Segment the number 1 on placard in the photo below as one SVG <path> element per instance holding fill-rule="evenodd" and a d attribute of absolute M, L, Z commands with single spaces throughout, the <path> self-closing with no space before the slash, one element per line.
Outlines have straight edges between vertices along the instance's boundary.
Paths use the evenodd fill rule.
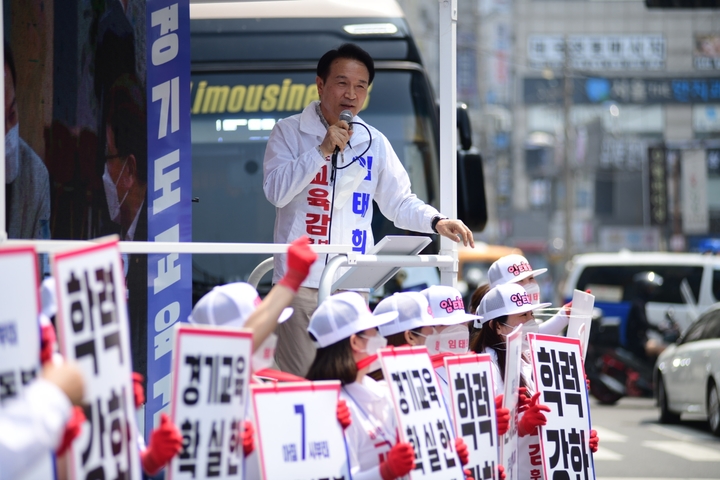
<path fill-rule="evenodd" d="M 301 414 L 301 438 L 302 446 L 301 455 L 303 462 L 305 459 L 305 416 L 304 405 L 298 404 L 299 405 L 294 405 L 294 409 L 296 414 Z"/>

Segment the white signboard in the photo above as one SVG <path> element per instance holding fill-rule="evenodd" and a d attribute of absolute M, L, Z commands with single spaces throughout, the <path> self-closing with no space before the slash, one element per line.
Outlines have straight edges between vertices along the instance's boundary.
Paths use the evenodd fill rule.
<path fill-rule="evenodd" d="M 582 358 L 585 359 L 587 351 L 591 327 L 592 314 L 595 297 L 588 293 L 575 289 L 573 294 L 571 311 L 566 336 L 569 338 L 576 338 L 580 340 L 582 351 Z"/>
<path fill-rule="evenodd" d="M 140 479 L 140 472 L 131 367 L 131 360 L 124 277 L 117 240 L 113 240 L 76 250 L 55 254 L 52 261 L 53 274 L 56 280 L 58 310 L 57 321 L 61 352 L 66 359 L 76 361 L 85 376 L 85 414 L 87 418 L 80 435 L 73 443 L 69 455 L 71 478 L 115 478 Z"/>
<path fill-rule="evenodd" d="M 173 352 L 173 391 L 170 416 L 183 435 L 183 448 L 172 460 L 168 472 L 168 480 L 202 478 L 243 479 L 243 452 L 241 439 L 245 417 L 251 368 L 250 361 L 252 353 L 252 332 L 238 329 L 180 324 L 176 326 L 175 346 Z"/>
<path fill-rule="evenodd" d="M 340 387 L 340 381 L 324 381 L 320 382 L 299 382 L 252 385 L 251 392 L 257 427 L 257 434 L 262 476 L 263 480 L 309 480 L 322 479 L 347 480 L 351 478 L 346 444 L 342 428 L 337 420 L 336 413 Z"/>
<path fill-rule="evenodd" d="M 498 446 L 497 423 L 494 396 L 493 364 L 489 354 L 473 354 L 454 357 L 446 357 L 444 361 L 448 377 L 452 402 L 452 413 L 455 432 L 463 438 L 469 450 L 469 464 L 464 467 L 471 470 L 473 479 L 498 479 Z"/>
<path fill-rule="evenodd" d="M 510 421 L 508 430 L 500 441 L 500 457 L 501 463 L 505 468 L 506 480 L 519 480 L 518 451 L 517 405 L 518 401 L 518 390 L 520 386 L 521 359 L 522 349 L 522 326 L 518 325 L 506 338 L 506 362 L 504 376 L 503 406 L 510 411 Z"/>
<path fill-rule="evenodd" d="M 450 420 L 426 346 L 381 349 L 379 354 L 384 376 L 390 388 L 398 421 L 400 440 L 411 443 L 415 452 L 415 469 L 409 473 L 410 480 L 428 479 L 447 480 L 461 480 L 465 478 L 455 447 L 454 437 Z"/>
<path fill-rule="evenodd" d="M 551 409 L 544 413 L 547 419 L 547 425 L 540 428 L 540 440 L 545 479 L 562 478 L 578 478 L 595 480 L 594 461 L 589 445 L 589 438 L 591 426 L 589 406 L 579 340 L 549 335 L 528 334 L 532 353 L 533 373 L 537 389 L 541 394 L 539 401 Z"/>
<path fill-rule="evenodd" d="M 663 35 L 571 35 L 567 37 L 570 54 L 570 68 L 576 69 L 605 71 L 612 70 L 660 70 L 665 68 L 666 50 L 666 43 Z M 565 39 L 563 35 L 529 35 L 527 45 L 529 67 L 541 69 L 546 67 L 558 69 L 563 68 Z"/>
<path fill-rule="evenodd" d="M 707 175 L 706 154 L 705 150 L 682 150 L 681 177 L 682 207 L 682 228 L 684 234 L 704 234 L 708 232 L 709 226 L 709 215 L 707 191 Z"/>
<path fill-rule="evenodd" d="M 38 274 L 37 254 L 32 247 L 6 247 L 0 249 L 0 409 L 4 408 L 6 404 L 21 395 L 23 390 L 38 374 L 40 366 L 39 354 L 40 350 L 40 342 L 38 318 L 39 307 Z M 51 453 L 37 459 L 36 465 L 21 477 L 22 480 L 54 478 Z"/>

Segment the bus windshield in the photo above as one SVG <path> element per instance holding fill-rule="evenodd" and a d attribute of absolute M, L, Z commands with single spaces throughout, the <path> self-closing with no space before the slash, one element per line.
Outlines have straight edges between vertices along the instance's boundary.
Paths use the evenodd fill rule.
<path fill-rule="evenodd" d="M 194 73 L 192 77 L 192 168 L 193 196 L 200 200 L 193 207 L 193 241 L 210 242 L 272 243 L 275 209 L 265 198 L 262 187 L 264 150 L 271 130 L 278 120 L 299 113 L 308 103 L 318 99 L 314 71 L 290 71 L 285 70 L 223 73 Z M 437 205 L 438 181 L 437 147 L 433 117 L 434 104 L 426 79 L 420 70 L 377 70 L 366 107 L 358 116 L 387 136 L 409 175 L 414 193 L 425 202 Z M 245 280 L 256 265 L 266 257 L 253 255 L 193 255 L 194 297 L 199 296 L 216 284 Z M 388 222 L 381 219 L 373 224 L 380 230 L 378 238 L 386 233 Z"/>

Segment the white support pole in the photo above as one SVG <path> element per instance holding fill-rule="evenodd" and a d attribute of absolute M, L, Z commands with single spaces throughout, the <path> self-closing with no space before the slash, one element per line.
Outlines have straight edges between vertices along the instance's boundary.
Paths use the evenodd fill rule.
<path fill-rule="evenodd" d="M 457 218 L 457 144 L 456 81 L 457 63 L 456 59 L 457 7 L 457 0 L 439 0 L 439 63 L 440 135 L 440 211 L 445 215 L 451 218 Z M 458 256 L 456 243 L 445 237 L 441 237 L 441 243 L 440 254 L 451 256 L 454 260 L 452 268 L 440 268 L 441 284 L 455 286 L 457 282 Z"/>
<path fill-rule="evenodd" d="M 6 171 L 5 173 L 4 161 L 0 170 L 0 245 L 7 240 L 7 221 L 5 213 L 6 211 L 5 199 L 6 197 L 5 193 L 6 189 L 5 179 Z M 0 1 L 0 38 L 4 38 L 4 23 L 2 3 Z M 5 159 L 5 143 L 0 141 L 0 158 Z M 5 132 L 5 118 L 4 114 L 0 116 L 0 131 Z M 0 91 L 4 93 L 5 89 L 4 82 L 4 73 L 0 78 Z M 4 66 L 4 49 L 0 56 L 3 60 L 3 64 Z"/>

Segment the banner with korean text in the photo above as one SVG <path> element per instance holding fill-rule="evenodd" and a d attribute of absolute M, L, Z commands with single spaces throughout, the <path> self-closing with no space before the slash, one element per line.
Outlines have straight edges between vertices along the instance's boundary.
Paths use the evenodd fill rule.
<path fill-rule="evenodd" d="M 506 338 L 506 362 L 504 375 L 503 406 L 510 411 L 510 421 L 508 430 L 500 441 L 500 457 L 501 463 L 505 468 L 506 480 L 519 480 L 518 455 L 518 435 L 517 418 L 518 390 L 520 386 L 521 359 L 522 349 L 522 326 L 520 325 L 511 332 Z"/>
<path fill-rule="evenodd" d="M 594 461 L 589 445 L 591 422 L 580 341 L 576 339 L 540 334 L 528 334 L 532 354 L 533 372 L 537 389 L 541 394 L 540 403 L 549 407 L 551 412 L 544 412 L 547 419 L 547 425 L 540 428 L 540 438 L 543 468 L 546 479 L 559 478 L 581 478 L 591 480 L 595 479 Z"/>
<path fill-rule="evenodd" d="M 249 390 L 252 348 L 252 332 L 245 330 L 184 324 L 176 327 L 175 347 L 173 351 L 173 387 L 171 417 L 180 430 L 183 437 L 182 451 L 172 460 L 168 473 L 168 480 L 202 478 L 243 479 L 244 459 L 241 441 Z"/>
<path fill-rule="evenodd" d="M 38 285 L 38 267 L 36 251 L 31 247 L 0 247 L 0 305 L 2 309 L 0 316 L 0 411 L 10 402 L 22 395 L 23 389 L 38 376 L 40 365 L 40 333 L 38 318 L 40 303 Z M 23 475 L 19 480 L 43 480 L 55 477 L 51 453 L 37 459 L 32 470 Z"/>
<path fill-rule="evenodd" d="M 147 240 L 159 242 L 187 242 L 192 240 L 191 181 L 190 88 L 190 35 L 189 0 L 146 0 L 147 112 L 147 205 Z M 147 400 L 145 415 L 146 433 L 158 426 L 161 412 L 168 413 L 171 394 L 170 372 L 173 325 L 178 322 L 185 322 L 192 310 L 192 255 L 171 254 L 148 254 L 147 259 Z"/>
<path fill-rule="evenodd" d="M 427 479 L 448 480 L 460 480 L 465 478 L 455 447 L 455 441 L 450 420 L 431 361 L 425 346 L 382 349 L 379 353 L 383 374 L 390 388 L 398 421 L 400 437 L 401 441 L 412 443 L 415 453 L 415 469 L 411 471 L 409 476 L 411 480 Z"/>
<path fill-rule="evenodd" d="M 135 419 L 135 408 L 131 375 L 131 361 L 125 287 L 118 241 L 114 239 L 76 250 L 55 254 L 52 259 L 52 269 L 56 282 L 57 304 L 58 311 L 56 318 L 61 354 L 68 360 L 77 362 L 84 375 L 85 385 L 85 397 L 84 412 L 87 419 L 78 438 L 72 444 L 69 457 L 72 478 L 112 478 L 141 479 Z"/>
<path fill-rule="evenodd" d="M 446 357 L 444 361 L 448 377 L 452 404 L 452 412 L 455 431 L 458 435 L 463 437 L 470 453 L 470 461 L 466 468 L 471 470 L 474 479 L 497 479 L 499 454 L 494 390 L 493 365 L 490 355 L 480 354 L 451 357 Z"/>
<path fill-rule="evenodd" d="M 318 381 L 252 385 L 251 389 L 262 475 L 263 480 L 312 480 L 321 479 L 350 480 L 350 469 L 346 444 L 342 428 L 335 415 L 341 385 L 339 381 Z"/>

